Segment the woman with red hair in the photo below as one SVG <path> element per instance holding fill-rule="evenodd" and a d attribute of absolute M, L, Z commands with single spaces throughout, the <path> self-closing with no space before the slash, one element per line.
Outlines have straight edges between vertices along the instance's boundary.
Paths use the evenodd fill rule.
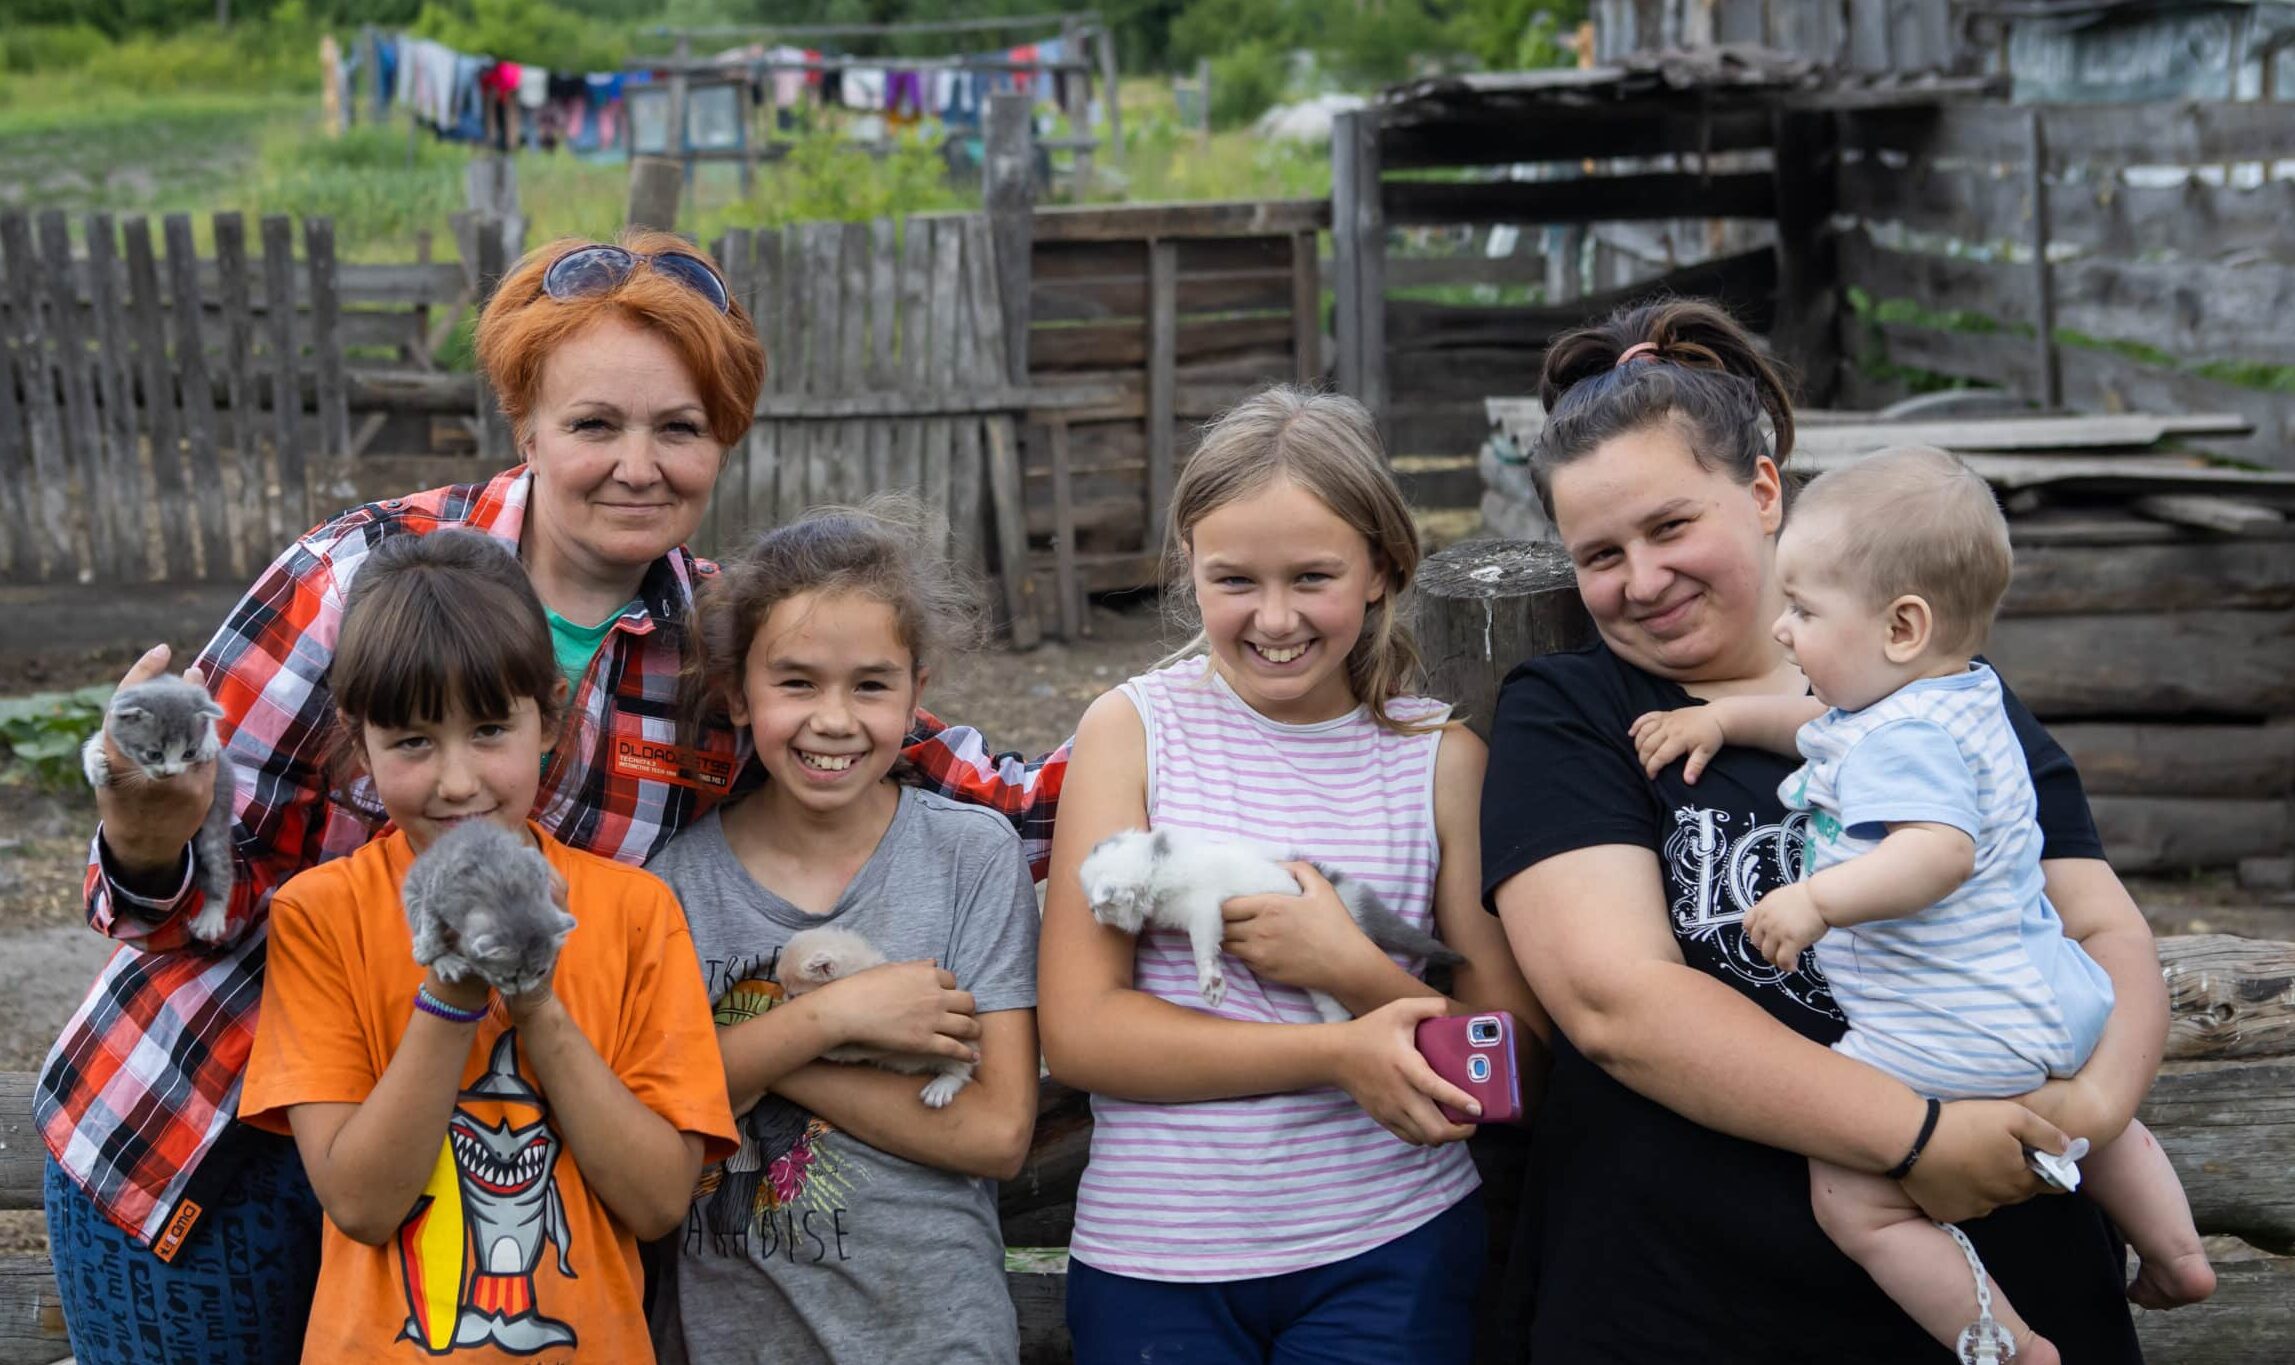
<path fill-rule="evenodd" d="M 430 490 L 345 511 L 304 535 L 267 569 L 185 676 L 206 684 L 224 710 L 225 755 L 236 777 L 233 884 L 221 939 L 196 940 L 187 928 L 203 908 L 190 841 L 214 799 L 211 769 L 153 780 L 113 748 L 85 885 L 89 924 L 121 944 L 49 1055 L 38 1088 L 36 1114 L 48 1147 L 46 1205 L 56 1270 L 76 1360 L 261 1362 L 297 1358 L 316 1271 L 320 1213 L 290 1142 L 237 1123 L 234 1115 L 261 991 L 268 894 L 297 872 L 365 844 L 383 823 L 369 783 L 331 784 L 325 763 L 335 707 L 327 675 L 348 586 L 367 553 L 385 537 L 459 527 L 490 536 L 516 552 L 545 608 L 570 701 L 571 725 L 545 771 L 533 818 L 569 846 L 638 864 L 730 790 L 740 760 L 733 731 L 686 717 L 677 683 L 694 588 L 716 570 L 687 550 L 730 446 L 749 429 L 765 366 L 755 327 L 708 258 L 669 233 L 631 233 L 612 245 L 563 239 L 529 254 L 504 278 L 477 327 L 478 359 L 512 425 L 522 463 L 486 482 Z M 1041 866 L 1058 771 L 991 759 L 975 733 L 919 713 L 907 754 L 942 791 L 997 808 L 1017 822 Z M 160 645 L 129 670 L 123 686 L 161 675 L 169 659 Z"/>

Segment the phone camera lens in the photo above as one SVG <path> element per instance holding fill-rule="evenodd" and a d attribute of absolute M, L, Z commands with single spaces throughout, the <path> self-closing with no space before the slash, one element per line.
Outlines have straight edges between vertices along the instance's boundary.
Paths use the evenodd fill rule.
<path fill-rule="evenodd" d="M 1467 1068 L 1469 1079 L 1476 1083 L 1487 1082 L 1491 1073 L 1491 1065 L 1488 1057 L 1481 1054 L 1470 1055 Z"/>

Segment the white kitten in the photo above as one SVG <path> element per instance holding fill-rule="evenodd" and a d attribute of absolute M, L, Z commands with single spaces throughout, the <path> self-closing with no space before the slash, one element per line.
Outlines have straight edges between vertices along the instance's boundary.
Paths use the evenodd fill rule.
<path fill-rule="evenodd" d="M 779 957 L 778 978 L 787 999 L 793 999 L 842 978 L 884 964 L 887 959 L 866 938 L 850 930 L 828 926 L 800 931 L 786 942 Z M 825 1060 L 846 1063 L 872 1063 L 902 1074 L 936 1074 L 920 1093 L 924 1104 L 935 1109 L 946 1106 L 973 1077 L 975 1064 L 936 1056 L 896 1052 L 864 1044 L 842 1044 L 821 1054 Z"/>
<path fill-rule="evenodd" d="M 1230 898 L 1258 894 L 1300 894 L 1302 887 L 1272 851 L 1248 842 L 1223 840 L 1186 830 L 1123 831 L 1102 841 L 1083 862 L 1079 875 L 1096 920 L 1135 935 L 1148 926 L 1184 931 L 1191 941 L 1202 999 L 1214 1009 L 1223 1001 L 1226 988 L 1221 946 L 1225 928 L 1220 906 Z M 1316 863 L 1364 934 L 1381 949 L 1443 965 L 1457 965 L 1464 959 L 1397 915 L 1366 884 L 1333 867 Z M 1335 1022 L 1351 1018 L 1349 1010 L 1325 992 L 1310 990 L 1308 994 L 1322 1019 Z"/>

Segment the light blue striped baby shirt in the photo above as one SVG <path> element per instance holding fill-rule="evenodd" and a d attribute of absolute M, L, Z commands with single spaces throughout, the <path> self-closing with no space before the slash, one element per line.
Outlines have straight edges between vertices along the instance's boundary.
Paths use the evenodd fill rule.
<path fill-rule="evenodd" d="M 1921 1093 L 1946 1099 L 2012 1096 L 2079 1069 L 2097 1043 L 2114 1000 L 2109 978 L 2065 931 L 2044 893 L 2037 802 L 2025 755 L 2008 720 L 1998 679 L 1987 666 L 1974 662 L 1965 674 L 1914 682 L 1859 712 L 1832 710 L 1801 728 L 1796 742 L 1805 764 L 1782 783 L 1779 796 L 1792 808 L 1809 812 L 1803 877 L 1875 848 L 1891 823 L 1930 822 L 1964 830 L 1976 843 L 1975 871 L 1953 894 L 1912 916 L 1831 930 L 1815 946 L 1816 959 L 1851 1027 L 1835 1048 L 1897 1077 Z"/>

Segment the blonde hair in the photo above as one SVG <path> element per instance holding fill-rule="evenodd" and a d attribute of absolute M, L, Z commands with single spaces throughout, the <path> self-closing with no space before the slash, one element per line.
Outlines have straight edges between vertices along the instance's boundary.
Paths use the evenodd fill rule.
<path fill-rule="evenodd" d="M 1207 647 L 1193 603 L 1190 561 L 1193 527 L 1217 509 L 1284 478 L 1312 495 L 1365 539 L 1387 590 L 1368 608 L 1362 632 L 1344 662 L 1352 695 L 1369 705 L 1374 723 L 1394 733 L 1422 733 L 1441 724 L 1400 720 L 1388 714 L 1388 704 L 1418 686 L 1422 672 L 1420 654 L 1406 621 L 1407 593 L 1421 556 L 1416 527 L 1389 469 L 1370 413 L 1354 399 L 1277 384 L 1245 398 L 1208 427 L 1173 488 L 1167 530 L 1165 600 L 1196 634 L 1175 658 L 1199 652 Z"/>
<path fill-rule="evenodd" d="M 2006 522 L 1988 484 L 1951 454 L 1931 447 L 1907 446 L 1883 451 L 1817 477 L 1802 490 L 1792 514 L 1798 519 L 1831 514 L 1839 520 L 1830 547 L 1843 582 L 1877 607 L 1908 594 L 1923 597 L 1933 611 L 1939 644 L 1955 652 L 1975 652 L 1982 644 L 2012 575 L 2013 559 Z"/>

